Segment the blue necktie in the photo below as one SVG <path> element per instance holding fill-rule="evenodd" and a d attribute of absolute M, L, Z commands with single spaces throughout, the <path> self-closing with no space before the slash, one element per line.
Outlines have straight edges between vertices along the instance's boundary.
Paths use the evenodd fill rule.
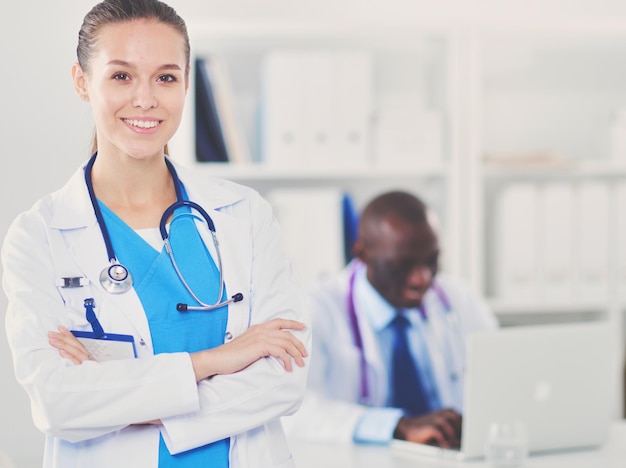
<path fill-rule="evenodd" d="M 430 410 L 426 394 L 418 374 L 418 370 L 410 352 L 407 333 L 410 326 L 410 322 L 402 313 L 398 313 L 390 324 L 391 329 L 395 333 L 393 345 L 392 364 L 392 403 L 394 407 L 402 408 L 409 414 L 414 415 L 418 415 L 426 413 Z"/>

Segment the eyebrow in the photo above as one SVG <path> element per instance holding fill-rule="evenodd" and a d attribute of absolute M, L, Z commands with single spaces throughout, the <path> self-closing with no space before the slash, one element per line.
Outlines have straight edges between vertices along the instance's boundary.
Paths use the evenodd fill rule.
<path fill-rule="evenodd" d="M 132 63 L 122 60 L 117 59 L 113 59 L 106 64 L 108 65 L 121 66 L 125 67 L 134 68 L 134 66 Z M 180 71 L 181 67 L 177 64 L 165 64 L 160 66 L 158 69 L 161 70 L 176 70 Z"/>

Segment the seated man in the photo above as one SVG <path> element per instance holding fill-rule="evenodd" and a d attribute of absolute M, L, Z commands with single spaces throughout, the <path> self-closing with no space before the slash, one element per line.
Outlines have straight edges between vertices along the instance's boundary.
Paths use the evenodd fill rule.
<path fill-rule="evenodd" d="M 309 392 L 297 414 L 284 420 L 290 437 L 334 441 L 387 443 L 392 437 L 447 447 L 459 446 L 460 440 L 465 337 L 474 331 L 497 328 L 497 321 L 485 303 L 459 282 L 438 272 L 439 243 L 432 213 L 424 203 L 409 193 L 394 191 L 377 196 L 364 209 L 359 220 L 358 235 L 353 247 L 354 259 L 338 277 L 327 281 L 315 289 L 310 296 L 314 340 L 309 377 Z"/>

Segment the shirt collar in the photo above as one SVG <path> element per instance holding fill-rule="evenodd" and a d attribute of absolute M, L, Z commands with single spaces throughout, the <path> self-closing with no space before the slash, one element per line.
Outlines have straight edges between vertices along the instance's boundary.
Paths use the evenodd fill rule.
<path fill-rule="evenodd" d="M 367 278 L 367 269 L 365 265 L 359 264 L 356 268 L 355 274 L 354 291 L 354 299 L 356 308 L 364 313 L 375 332 L 379 332 L 387 327 L 394 318 L 396 314 L 396 309 L 384 299 L 370 283 Z M 405 314 L 412 326 L 422 318 L 417 308 L 411 308 L 404 311 Z"/>

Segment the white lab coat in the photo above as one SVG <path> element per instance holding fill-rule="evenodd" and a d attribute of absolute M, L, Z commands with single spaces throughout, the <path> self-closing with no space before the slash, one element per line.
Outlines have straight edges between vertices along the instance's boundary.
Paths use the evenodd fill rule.
<path fill-rule="evenodd" d="M 2 252 L 4 270 L 3 285 L 8 298 L 6 327 L 17 379 L 29 395 L 35 425 L 47 435 L 43 466 L 68 468 L 157 467 L 159 428 L 153 425 L 129 425 L 161 418 L 165 440 L 171 453 L 178 453 L 230 436 L 230 467 L 235 468 L 294 467 L 294 462 L 284 436 L 279 417 L 297 410 L 305 391 L 308 365 L 287 373 L 276 358 L 263 358 L 239 373 L 205 379 L 197 385 L 187 352 L 154 355 L 146 316 L 135 290 L 116 295 L 105 293 L 98 280 L 101 271 L 108 263 L 105 245 L 89 199 L 81 167 L 61 190 L 43 198 L 29 211 L 18 216 L 8 231 Z M 227 181 L 201 176 L 188 168 L 176 167 L 190 199 L 200 204 L 213 218 L 220 244 L 225 282 L 231 292 L 243 292 L 243 301 L 229 305 L 226 341 L 243 333 L 251 323 L 264 322 L 275 317 L 291 318 L 308 323 L 303 297 L 294 283 L 280 232 L 268 203 L 252 190 Z M 98 363 L 89 361 L 77 366 L 62 358 L 48 343 L 47 332 L 63 325 L 70 329 L 92 330 L 86 320 L 83 302 L 86 297 L 94 297 L 97 315 L 106 333 L 133 334 L 139 359 Z M 89 284 L 78 288 L 63 288 L 56 285 L 60 278 L 84 276 Z M 311 333 L 309 327 L 297 335 L 310 350 Z M 210 251 L 214 250 L 207 228 L 199 228 Z"/>
<path fill-rule="evenodd" d="M 361 354 L 355 342 L 347 311 L 349 279 L 352 267 L 348 266 L 342 273 L 314 289 L 310 297 L 311 303 L 310 308 L 315 335 L 307 395 L 301 408 L 295 415 L 283 418 L 289 437 L 311 439 L 323 441 L 352 441 L 357 423 L 368 407 L 385 407 L 388 403 L 388 375 L 384 365 L 375 333 L 363 307 L 359 307 L 359 298 L 355 296 L 355 310 L 362 338 L 367 370 L 369 397 L 365 404 L 359 404 L 361 395 Z M 462 412 L 463 388 L 464 344 L 468 334 L 478 330 L 492 329 L 498 326 L 495 316 L 484 302 L 462 283 L 440 273 L 436 280 L 451 305 L 451 318 L 456 319 L 458 325 L 449 325 L 445 306 L 432 288 L 426 294 L 423 302 L 428 314 L 428 325 L 424 329 L 424 336 L 431 359 L 437 388 L 442 407 L 451 407 Z"/>

